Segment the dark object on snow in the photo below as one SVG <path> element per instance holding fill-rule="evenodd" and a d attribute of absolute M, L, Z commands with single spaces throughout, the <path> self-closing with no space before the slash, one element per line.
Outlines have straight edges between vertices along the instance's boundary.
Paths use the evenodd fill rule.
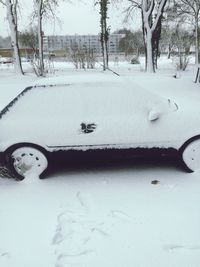
<path fill-rule="evenodd" d="M 140 64 L 140 62 L 138 58 L 139 57 L 133 57 L 131 60 L 131 64 Z"/>
<path fill-rule="evenodd" d="M 177 72 L 173 74 L 175 75 L 171 76 L 176 79 L 180 78 L 180 74 Z"/>
<path fill-rule="evenodd" d="M 94 123 L 88 123 L 90 124 L 85 123 L 81 123 L 81 132 L 84 133 L 92 133 L 96 128 L 96 124 Z"/>
<path fill-rule="evenodd" d="M 200 83 L 200 67 L 198 67 L 196 75 L 195 83 L 197 83 L 198 80 Z"/>
<path fill-rule="evenodd" d="M 157 180 L 153 180 L 152 182 L 151 180 L 151 184 L 152 184 L 156 185 L 160 183 L 161 182 Z"/>

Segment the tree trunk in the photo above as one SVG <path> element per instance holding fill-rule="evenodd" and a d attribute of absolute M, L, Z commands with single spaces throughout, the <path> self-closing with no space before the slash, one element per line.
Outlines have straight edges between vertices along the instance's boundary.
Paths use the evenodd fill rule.
<path fill-rule="evenodd" d="M 152 40 L 153 36 L 152 32 L 151 27 L 149 24 L 150 18 L 151 13 L 148 12 L 148 9 L 147 0 L 145 0 L 143 3 L 142 12 L 143 30 L 144 39 L 145 49 L 145 55 L 146 53 L 145 60 L 145 70 L 148 72 L 155 72 L 155 69 L 153 57 L 153 47 Z M 152 9 L 153 11 L 153 8 Z"/>
<path fill-rule="evenodd" d="M 105 53 L 105 57 L 106 69 L 108 69 L 109 56 L 108 53 L 108 44 L 109 34 L 107 26 L 107 5 L 106 7 L 105 13 L 104 24 L 104 41 Z"/>
<path fill-rule="evenodd" d="M 7 13 L 7 17 L 9 24 L 10 31 L 11 37 L 11 42 L 13 50 L 14 67 L 16 72 L 23 75 L 24 73 L 22 69 L 22 67 L 20 55 L 18 41 L 17 21 L 17 10 L 16 12 L 17 5 L 16 7 L 17 3 L 16 2 L 14 3 L 13 4 L 11 0 L 6 0 Z"/>
<path fill-rule="evenodd" d="M 101 33 L 101 38 L 100 36 L 101 40 L 101 47 L 102 51 L 103 65 L 103 69 L 105 72 L 106 68 L 106 59 L 105 54 L 106 56 L 105 45 L 104 40 L 103 33 Z"/>
<path fill-rule="evenodd" d="M 155 68 L 154 64 L 153 55 L 152 38 L 152 34 L 150 30 L 148 31 L 147 29 L 145 39 L 145 44 L 147 53 L 146 58 L 146 71 L 149 72 L 155 72 Z"/>
<path fill-rule="evenodd" d="M 38 19 L 38 40 L 39 56 L 39 62 L 40 76 L 43 76 L 44 74 L 44 66 L 43 49 L 43 39 L 42 22 L 42 10 L 43 0 L 39 0 L 38 3 L 38 15 L 37 13 Z"/>
<path fill-rule="evenodd" d="M 106 59 L 105 57 L 106 53 L 105 49 L 104 34 L 105 36 L 104 29 L 104 23 L 103 14 L 102 5 L 100 2 L 100 10 L 101 8 L 100 12 L 101 16 L 100 23 L 101 28 L 100 39 L 102 52 L 103 64 L 103 69 L 105 72 L 106 68 Z"/>
<path fill-rule="evenodd" d="M 105 69 L 108 69 L 108 57 L 107 44 L 105 39 L 104 41 L 104 50 L 105 64 Z"/>
<path fill-rule="evenodd" d="M 105 65 L 105 69 L 108 69 L 109 56 L 108 55 L 108 43 L 105 37 L 104 38 L 104 57 Z"/>
<path fill-rule="evenodd" d="M 167 59 L 170 59 L 171 57 L 171 46 L 172 45 L 168 44 L 168 50 Z"/>
<path fill-rule="evenodd" d="M 158 6 L 155 7 L 155 0 L 144 0 L 142 1 L 141 10 L 142 16 L 143 32 L 145 48 L 146 63 L 145 67 L 146 71 L 151 72 L 155 72 L 155 67 L 156 59 L 158 51 L 160 35 L 162 23 L 162 17 L 167 0 L 160 0 Z"/>
<path fill-rule="evenodd" d="M 195 64 L 199 64 L 199 37 L 198 22 L 198 16 L 196 16 L 195 19 Z"/>
<path fill-rule="evenodd" d="M 108 52 L 108 44 L 109 32 L 107 28 L 107 11 L 108 7 L 107 6 L 109 2 L 107 1 L 109 0 L 99 0 L 100 10 L 100 24 L 101 30 L 100 39 L 102 51 L 103 63 L 103 70 L 109 69 L 108 68 L 108 63 L 109 59 Z"/>

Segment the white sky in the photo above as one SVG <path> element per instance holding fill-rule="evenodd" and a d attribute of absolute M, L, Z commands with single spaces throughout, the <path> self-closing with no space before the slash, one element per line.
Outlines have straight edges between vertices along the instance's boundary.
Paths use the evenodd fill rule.
<path fill-rule="evenodd" d="M 94 0 L 80 0 L 82 1 L 75 0 L 71 0 L 71 4 L 65 0 L 65 2 L 61 0 L 59 8 L 57 8 L 57 15 L 61 21 L 61 26 L 58 22 L 54 23 L 52 20 L 45 23 L 44 26 L 44 31 L 46 35 L 57 35 L 64 34 L 62 35 L 71 34 L 97 34 L 99 31 L 99 15 L 98 6 L 94 7 Z M 117 8 L 110 5 L 109 24 L 111 27 L 111 33 L 115 30 L 125 27 L 131 28 L 133 24 L 135 26 L 132 28 L 139 28 L 140 24 L 138 19 L 136 19 L 136 22 L 131 22 L 124 24 L 123 22 L 125 14 L 123 12 L 124 8 L 124 4 L 119 3 Z M 33 9 L 33 0 L 20 0 L 22 8 L 19 23 L 19 29 L 20 31 L 28 27 L 30 20 L 30 15 Z M 9 35 L 9 31 L 8 24 L 5 18 L 6 16 L 6 10 L 0 6 L 0 35 L 5 36 Z"/>

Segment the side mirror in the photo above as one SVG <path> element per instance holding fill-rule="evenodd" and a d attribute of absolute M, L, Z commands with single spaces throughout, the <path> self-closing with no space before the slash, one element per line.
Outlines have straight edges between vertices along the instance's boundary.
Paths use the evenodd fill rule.
<path fill-rule="evenodd" d="M 153 109 L 149 112 L 148 116 L 148 120 L 151 121 L 155 121 L 160 118 L 160 112 L 155 109 Z"/>

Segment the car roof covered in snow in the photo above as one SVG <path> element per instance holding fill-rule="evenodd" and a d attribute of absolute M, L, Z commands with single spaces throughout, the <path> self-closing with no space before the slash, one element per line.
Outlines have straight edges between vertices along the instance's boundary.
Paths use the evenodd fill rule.
<path fill-rule="evenodd" d="M 37 107 L 39 99 L 41 100 L 41 105 L 46 102 L 49 103 L 48 108 L 46 104 L 46 109 L 52 109 L 54 106 L 63 104 L 73 107 L 70 102 L 74 102 L 74 108 L 80 106 L 84 103 L 85 107 L 89 103 L 94 103 L 92 108 L 98 108 L 103 105 L 109 107 L 110 110 L 112 106 L 116 106 L 119 110 L 123 108 L 123 106 L 130 106 L 130 108 L 136 108 L 140 106 L 145 106 L 149 109 L 153 106 L 157 106 L 167 101 L 166 100 L 145 90 L 137 85 L 124 80 L 119 77 L 103 75 L 95 75 L 90 77 L 82 75 L 78 79 L 74 76 L 41 79 L 40 83 L 25 89 L 0 112 L 0 119 L 4 115 L 19 101 L 24 108 L 28 112 L 33 104 Z M 29 101 L 20 101 L 25 95 L 29 96 Z"/>

